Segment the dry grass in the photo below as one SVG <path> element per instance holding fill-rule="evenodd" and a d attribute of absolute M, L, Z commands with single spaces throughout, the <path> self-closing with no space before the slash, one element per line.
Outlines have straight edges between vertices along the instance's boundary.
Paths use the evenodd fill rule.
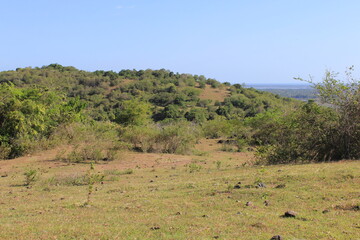
<path fill-rule="evenodd" d="M 224 101 L 225 98 L 230 96 L 230 91 L 226 88 L 221 89 L 217 88 L 213 88 L 209 85 L 206 85 L 205 89 L 202 90 L 199 97 L 201 99 L 209 99 L 213 101 L 214 104 L 216 100 L 221 102 Z"/>
<path fill-rule="evenodd" d="M 56 156 L 56 151 L 47 151 L 34 156 L 1 162 L 0 176 L 0 204 L 0 239 L 217 239 L 269 239 L 274 235 L 280 234 L 286 239 L 360 239 L 360 212 L 358 208 L 360 201 L 360 167 L 358 161 L 346 161 L 333 163 L 256 167 L 242 166 L 251 153 L 223 153 L 218 151 L 219 146 L 212 140 L 204 140 L 197 148 L 205 154 L 194 156 L 123 153 L 119 159 L 111 162 L 101 162 L 95 166 L 96 171 L 106 175 L 104 183 L 95 185 L 96 190 L 92 196 L 92 207 L 82 207 L 87 195 L 87 186 L 71 184 L 71 179 L 83 176 L 89 168 L 89 164 L 70 165 L 52 160 Z M 23 173 L 30 168 L 38 169 L 41 178 L 30 188 L 23 186 L 24 178 Z M 296 218 L 281 218 L 286 210 L 293 210 L 299 214 Z M 201 166 L 198 171 L 189 171 L 190 165 Z M 50 180 L 54 178 L 68 184 L 54 184 Z M 261 181 L 267 188 L 257 188 L 253 187 Z M 232 188 L 240 181 L 241 189 Z M 253 206 L 245 206 L 248 201 L 253 202 Z M 216 160 L 222 162 L 219 169 Z M 267 207 L 264 203 L 265 199 L 270 203 Z"/>

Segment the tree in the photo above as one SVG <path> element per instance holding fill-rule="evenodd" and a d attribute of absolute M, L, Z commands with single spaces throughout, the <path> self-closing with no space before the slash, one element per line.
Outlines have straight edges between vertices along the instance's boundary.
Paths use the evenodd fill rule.
<path fill-rule="evenodd" d="M 308 80 L 319 93 L 318 94 L 322 103 L 327 104 L 337 112 L 339 116 L 339 122 L 337 131 L 338 137 L 338 147 L 342 152 L 341 157 L 347 159 L 360 158 L 360 80 L 354 78 L 353 75 L 354 68 L 352 65 L 345 73 L 346 77 L 346 81 L 338 79 L 339 74 L 334 72 L 326 71 L 323 81 L 319 83 L 314 83 L 312 79 Z"/>
<path fill-rule="evenodd" d="M 115 114 L 115 122 L 122 124 L 126 126 L 134 125 L 137 126 L 144 125 L 150 122 L 151 106 L 148 102 L 143 102 L 137 99 L 132 99 L 134 100 L 129 100 L 122 102 L 121 107 Z"/>
<path fill-rule="evenodd" d="M 12 84 L 5 84 L 0 84 L 0 151 L 7 151 L 6 156 L 2 154 L 1 158 L 14 157 L 19 156 L 26 151 L 31 143 L 44 137 L 48 137 L 56 127 L 62 124 L 81 120 L 81 116 L 80 112 L 84 108 L 84 104 L 77 99 L 73 99 L 69 101 L 61 94 L 57 93 L 41 88 L 17 88 Z"/>

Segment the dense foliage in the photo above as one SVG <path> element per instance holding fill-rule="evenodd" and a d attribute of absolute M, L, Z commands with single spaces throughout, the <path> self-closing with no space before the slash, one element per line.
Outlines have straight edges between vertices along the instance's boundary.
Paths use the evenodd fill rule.
<path fill-rule="evenodd" d="M 113 158 L 113 152 L 122 147 L 143 152 L 188 153 L 192 147 L 201 137 L 214 138 L 221 138 L 226 151 L 243 151 L 247 149 L 256 149 L 259 162 L 272 164 L 311 161 L 322 161 L 360 157 L 360 114 L 359 83 L 348 74 L 349 82 L 343 82 L 336 79 L 336 75 L 327 73 L 323 83 L 313 84 L 325 106 L 311 101 L 306 103 L 250 88 L 245 88 L 239 84 L 221 83 L 215 80 L 196 75 L 174 73 L 167 70 L 123 70 L 119 72 L 107 71 L 86 72 L 72 67 L 65 67 L 58 64 L 52 64 L 41 68 L 23 68 L 0 73 L 0 158 L 12 158 L 28 152 L 42 141 L 50 141 L 74 144 L 81 139 L 77 136 L 89 136 L 83 138 L 87 145 L 80 148 L 76 146 L 70 158 L 84 160 L 92 158 L 97 160 Z"/>
<path fill-rule="evenodd" d="M 40 88 L 17 88 L 12 84 L 5 83 L 0 85 L 0 151 L 1 149 L 0 158 L 8 157 L 14 157 L 20 155 L 36 141 L 44 137 L 49 137 L 54 129 L 61 124 L 69 123 L 80 120 L 81 116 L 80 113 L 84 106 L 77 98 L 68 100 L 63 96 L 51 91 Z"/>
<path fill-rule="evenodd" d="M 53 64 L 40 68 L 20 68 L 15 71 L 0 72 L 0 83 L 11 83 L 18 87 L 39 86 L 54 91 L 64 93 L 68 98 L 78 97 L 87 104 L 86 112 L 93 119 L 99 121 L 115 121 L 121 123 L 124 116 L 120 112 L 126 109 L 125 105 L 130 104 L 134 100 L 151 103 L 150 116 L 155 122 L 170 118 L 180 118 L 202 122 L 214 118 L 214 115 L 222 115 L 229 119 L 238 117 L 253 116 L 270 108 L 282 108 L 289 104 L 296 104 L 291 99 L 278 97 L 270 93 L 261 92 L 254 89 L 247 89 L 238 84 L 231 86 L 227 83 L 223 84 L 215 80 L 196 75 L 174 73 L 167 70 L 123 70 L 119 72 L 107 71 L 96 71 L 92 72 L 82 71 L 72 67 L 65 67 L 58 64 Z M 229 96 L 220 102 L 216 102 L 209 98 L 200 97 L 201 92 L 209 87 L 227 92 Z"/>

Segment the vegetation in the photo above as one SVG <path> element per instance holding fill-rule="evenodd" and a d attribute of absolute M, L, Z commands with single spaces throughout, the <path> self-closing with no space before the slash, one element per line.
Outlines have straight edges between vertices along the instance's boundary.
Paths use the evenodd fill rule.
<path fill-rule="evenodd" d="M 360 156 L 360 82 L 352 77 L 350 68 L 347 81 L 340 81 L 334 73 L 326 73 L 323 82 L 314 84 L 322 103 L 298 101 L 253 89 L 247 89 L 239 84 L 222 83 L 202 76 L 175 73 L 165 70 L 132 70 L 87 72 L 55 64 L 38 68 L 24 68 L 0 73 L 0 158 L 13 160 L 3 161 L 0 170 L 1 239 L 247 239 L 270 239 L 277 234 L 286 239 L 356 239 L 360 237 L 358 219 L 360 204 L 357 191 L 360 183 L 358 160 Z M 350 161 L 328 162 L 342 159 L 351 159 Z"/>
<path fill-rule="evenodd" d="M 215 80 L 196 75 L 174 73 L 167 70 L 123 70 L 117 73 L 112 71 L 98 71 L 92 72 L 80 71 L 73 67 L 65 67 L 58 64 L 53 64 L 40 68 L 24 68 L 0 73 L 0 142 L 1 158 L 12 158 L 26 154 L 37 148 L 46 148 L 61 144 L 73 144 L 73 150 L 58 158 L 71 162 L 114 160 L 117 150 L 128 148 L 136 151 L 145 152 L 191 154 L 192 146 L 203 137 L 212 138 L 221 138 L 224 151 L 243 151 L 247 149 L 256 149 L 259 163 L 271 164 L 314 161 L 323 161 L 360 158 L 360 126 L 359 81 L 353 78 L 350 70 L 347 74 L 348 82 L 339 81 L 335 74 L 327 72 L 323 82 L 314 85 L 322 105 L 310 100 L 306 103 L 250 88 L 248 89 L 239 84 L 221 83 Z M 205 92 L 215 94 L 222 91 L 217 100 L 206 98 Z M 90 140 L 80 140 L 78 136 L 95 136 Z"/>
<path fill-rule="evenodd" d="M 287 109 L 295 107 L 300 103 L 287 98 L 281 98 L 272 94 L 244 88 L 238 84 L 232 86 L 228 83 L 222 84 L 213 79 L 208 79 L 203 76 L 176 73 L 166 70 L 123 70 L 117 73 L 112 71 L 102 71 L 88 72 L 79 70 L 73 67 L 65 67 L 58 64 L 53 64 L 40 68 L 20 68 L 15 71 L 0 72 L 0 95 L 1 99 L 0 108 L 0 140 L 1 158 L 12 158 L 29 153 L 37 148 L 45 148 L 61 144 L 77 144 L 75 138 L 85 135 L 99 135 L 96 131 L 103 133 L 103 129 L 99 129 L 95 126 L 105 126 L 115 122 L 122 129 L 110 128 L 106 129 L 110 135 L 119 135 L 117 139 L 111 138 L 112 146 L 107 149 L 112 149 L 121 142 L 128 143 L 130 148 L 144 152 L 189 153 L 193 144 L 201 137 L 203 129 L 206 136 L 212 135 L 207 132 L 209 127 L 222 121 L 221 125 L 227 125 L 227 131 L 223 137 L 232 137 L 236 132 L 228 130 L 240 125 L 234 120 L 242 121 L 246 118 L 274 108 Z M 94 145 L 82 146 L 74 145 L 74 151 L 68 155 L 67 159 L 71 162 L 105 159 L 106 154 Z M 223 91 L 225 96 L 218 101 L 213 101 L 199 96 L 205 91 L 209 91 L 207 86 L 218 91 Z M 215 133 L 210 137 L 214 137 L 219 133 Z"/>
<path fill-rule="evenodd" d="M 304 101 L 315 99 L 317 99 L 317 95 L 316 90 L 312 88 L 306 89 L 275 89 L 277 88 L 271 89 L 264 89 L 266 88 L 260 90 L 264 91 L 269 92 L 276 94 L 283 97 L 293 98 Z"/>
<path fill-rule="evenodd" d="M 72 165 L 57 164 L 53 159 L 54 155 L 38 156 L 31 161 L 32 166 L 42 172 L 41 178 L 32 184 L 30 189 L 23 186 L 23 177 L 21 169 L 25 170 L 29 162 L 18 159 L 2 162 L 0 173 L 6 171 L 9 177 L 2 177 L 0 183 L 1 197 L 0 239 L 145 239 L 243 239 L 270 239 L 275 235 L 280 235 L 285 239 L 360 239 L 358 187 L 360 183 L 358 161 L 347 161 L 331 163 L 295 165 L 242 166 L 248 159 L 246 153 L 218 153 L 219 144 L 213 139 L 196 146 L 202 149 L 206 146 L 209 156 L 185 155 L 187 156 L 136 153 L 125 155 L 122 159 L 109 162 L 99 162 L 96 166 L 95 174 L 105 173 L 103 184 L 95 184 L 92 189 L 90 208 L 83 207 L 89 188 L 86 176 L 90 165 L 83 163 Z M 295 211 L 298 215 L 294 218 L 282 217 L 286 211 Z M 137 169 L 131 174 L 124 174 L 127 168 Z M 216 161 L 221 161 L 221 166 L 218 170 Z M 262 182 L 266 187 L 256 188 Z"/>

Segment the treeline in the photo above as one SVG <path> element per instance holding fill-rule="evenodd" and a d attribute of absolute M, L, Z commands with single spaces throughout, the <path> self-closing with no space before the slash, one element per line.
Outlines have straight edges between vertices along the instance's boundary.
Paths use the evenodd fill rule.
<path fill-rule="evenodd" d="M 331 160 L 345 158 L 358 158 L 359 146 L 359 121 L 356 117 L 359 101 L 354 92 L 358 91 L 358 83 L 351 85 L 335 80 L 334 75 L 327 75 L 323 84 L 316 85 L 325 102 L 330 103 L 332 107 L 320 106 L 313 102 L 305 103 L 270 93 L 246 88 L 239 84 L 222 83 L 201 75 L 181 74 L 165 70 L 146 70 L 96 71 L 92 72 L 82 71 L 72 67 L 65 67 L 58 64 L 53 64 L 39 68 L 21 68 L 0 73 L 0 158 L 13 158 L 32 151 L 37 148 L 48 148 L 64 143 L 78 146 L 82 142 L 86 142 L 85 147 L 77 147 L 72 156 L 82 155 L 84 160 L 93 158 L 106 160 L 113 159 L 113 153 L 122 148 L 127 148 L 142 152 L 189 153 L 193 145 L 202 137 L 223 139 L 223 151 L 243 151 L 250 148 L 256 149 L 259 163 L 280 163 Z M 225 92 L 226 97 L 221 100 L 202 97 L 209 88 Z M 353 96 L 352 101 L 338 103 L 336 93 L 328 91 L 339 85 L 339 94 L 349 89 L 345 94 Z M 348 128 L 343 127 L 344 116 L 349 113 L 356 124 L 351 126 L 351 135 Z M 344 110 L 344 104 L 355 113 L 350 113 Z M 353 123 L 347 116 L 347 124 Z M 329 102 L 329 97 L 333 97 L 333 101 Z M 329 88 L 331 80 L 333 85 Z"/>

